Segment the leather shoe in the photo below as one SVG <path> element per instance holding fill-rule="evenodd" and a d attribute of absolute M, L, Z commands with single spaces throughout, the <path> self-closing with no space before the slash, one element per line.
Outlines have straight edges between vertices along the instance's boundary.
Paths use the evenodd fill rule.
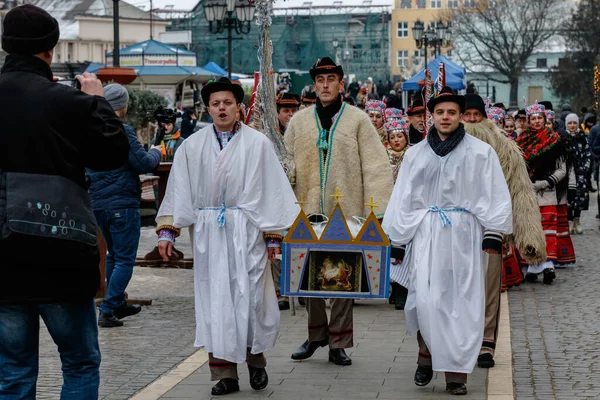
<path fill-rule="evenodd" d="M 230 394 L 239 391 L 239 385 L 237 379 L 226 378 L 221 380 L 215 385 L 213 387 L 211 392 L 213 396 L 220 396 Z"/>
<path fill-rule="evenodd" d="M 291 309 L 290 308 L 290 304 L 288 300 L 279 300 L 278 304 L 279 308 L 280 311 L 287 310 Z"/>
<path fill-rule="evenodd" d="M 329 362 L 332 362 L 336 364 L 336 365 L 347 366 L 352 364 L 352 360 L 347 356 L 344 349 L 339 348 L 337 349 L 330 349 L 329 354 Z"/>
<path fill-rule="evenodd" d="M 479 368 L 491 368 L 495 366 L 495 362 L 492 354 L 487 353 L 485 354 L 480 354 L 478 357 L 477 363 Z"/>
<path fill-rule="evenodd" d="M 548 285 L 551 284 L 556 277 L 556 274 L 553 268 L 548 268 L 543 271 L 543 283 Z"/>
<path fill-rule="evenodd" d="M 329 343 L 329 339 L 327 338 L 321 341 L 315 341 L 311 342 L 307 340 L 292 354 L 291 358 L 294 360 L 302 360 L 310 358 L 318 348 L 327 346 Z"/>
<path fill-rule="evenodd" d="M 404 310 L 406 304 L 408 293 L 408 289 L 398 284 L 398 287 L 396 292 L 395 307 L 396 310 Z"/>
<path fill-rule="evenodd" d="M 125 324 L 114 316 L 116 315 L 112 314 L 104 313 L 100 311 L 99 313 L 98 324 L 99 327 L 107 328 L 116 327 L 120 327 L 124 325 Z"/>
<path fill-rule="evenodd" d="M 418 365 L 417 369 L 415 373 L 414 380 L 415 385 L 422 387 L 428 385 L 431 381 L 433 377 L 433 370 L 431 366 L 424 366 Z"/>
<path fill-rule="evenodd" d="M 250 377 L 250 383 L 251 387 L 255 390 L 262 390 L 266 388 L 268 384 L 268 375 L 265 368 L 257 368 L 248 366 Z"/>
<path fill-rule="evenodd" d="M 465 384 L 461 383 L 447 383 L 446 387 L 446 391 L 451 395 L 466 395 L 467 393 L 467 388 Z"/>
<path fill-rule="evenodd" d="M 122 319 L 126 317 L 138 314 L 141 310 L 142 309 L 140 305 L 130 305 L 126 303 L 123 303 L 122 305 L 115 309 L 113 313 L 116 318 L 118 319 Z"/>

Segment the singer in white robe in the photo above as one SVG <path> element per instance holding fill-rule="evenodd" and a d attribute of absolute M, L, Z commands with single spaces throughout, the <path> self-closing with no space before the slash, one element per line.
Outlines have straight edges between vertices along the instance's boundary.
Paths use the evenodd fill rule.
<path fill-rule="evenodd" d="M 274 347 L 279 330 L 280 316 L 274 285 L 269 265 L 264 233 L 280 231 L 292 225 L 299 211 L 295 196 L 271 143 L 265 135 L 243 124 L 221 151 L 212 123 L 185 140 L 176 153 L 165 196 L 157 217 L 172 216 L 174 228 L 190 227 L 193 247 L 195 295 L 196 330 L 195 346 L 204 348 L 216 358 L 238 364 L 246 361 L 248 348 L 251 354 L 259 354 Z"/>
<path fill-rule="evenodd" d="M 408 328 L 411 335 L 420 332 L 430 352 L 433 370 L 454 373 L 471 373 L 477 360 L 483 337 L 485 301 L 485 278 L 488 255 L 481 250 L 484 230 L 508 234 L 512 232 L 512 220 L 511 199 L 497 155 L 489 145 L 467 134 L 451 152 L 443 157 L 436 155 L 426 139 L 407 151 L 382 225 L 394 246 L 409 245 L 401 267 L 409 269 L 409 292 L 405 310 Z"/>

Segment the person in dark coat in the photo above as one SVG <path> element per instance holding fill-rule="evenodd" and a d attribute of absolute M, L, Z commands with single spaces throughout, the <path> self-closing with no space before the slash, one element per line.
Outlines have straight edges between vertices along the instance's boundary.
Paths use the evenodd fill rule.
<path fill-rule="evenodd" d="M 61 399 L 98 398 L 100 355 L 94 298 L 100 284 L 99 257 L 94 228 L 78 224 L 84 216 L 92 213 L 90 209 L 53 209 L 54 205 L 40 202 L 60 197 L 53 192 L 44 191 L 44 185 L 37 185 L 35 198 L 22 206 L 30 208 L 30 213 L 46 215 L 47 224 L 40 224 L 40 230 L 25 234 L 3 229 L 0 238 L 0 366 L 0 398 L 35 399 L 38 363 L 40 316 L 58 348 L 62 364 L 63 383 Z M 27 180 L 20 183 L 21 190 L 12 189 L 13 196 L 31 191 L 27 183 L 40 177 L 48 182 L 61 182 L 61 186 L 80 196 L 79 204 L 87 203 L 85 168 L 108 170 L 118 168 L 126 162 L 129 146 L 123 125 L 104 98 L 101 82 L 92 74 L 85 73 L 77 77 L 81 90 L 54 82 L 51 66 L 54 48 L 59 40 L 59 24 L 46 11 L 32 4 L 12 8 L 3 19 L 2 47 L 8 55 L 0 74 L 0 171 L 8 173 L 28 173 Z M 0 226 L 7 227 L 6 189 L 11 190 L 4 181 L 0 186 Z M 86 239 L 77 241 L 65 238 L 77 236 L 76 227 Z"/>
<path fill-rule="evenodd" d="M 98 326 L 103 327 L 114 327 L 123 326 L 121 319 L 139 313 L 142 308 L 138 305 L 127 305 L 125 292 L 133 273 L 139 243 L 141 223 L 139 211 L 141 195 L 141 184 L 138 175 L 151 172 L 157 168 L 161 160 L 162 146 L 153 146 L 148 152 L 142 147 L 133 128 L 125 124 L 124 126 L 128 136 L 130 148 L 127 163 L 116 170 L 106 171 L 87 170 L 91 183 L 89 191 L 95 216 L 107 245 L 106 271 L 107 293 L 99 308 Z M 105 97 L 119 118 L 123 119 L 127 113 L 129 98 L 127 90 L 119 84 L 112 84 L 104 87 Z"/>
<path fill-rule="evenodd" d="M 197 129 L 196 128 L 198 120 L 195 114 L 195 110 L 191 108 L 184 109 L 181 125 L 181 136 L 185 139 L 192 135 Z"/>
<path fill-rule="evenodd" d="M 390 90 L 387 99 L 386 104 L 386 108 L 391 108 L 402 109 L 403 107 L 402 101 L 401 97 L 398 96 L 395 90 Z"/>

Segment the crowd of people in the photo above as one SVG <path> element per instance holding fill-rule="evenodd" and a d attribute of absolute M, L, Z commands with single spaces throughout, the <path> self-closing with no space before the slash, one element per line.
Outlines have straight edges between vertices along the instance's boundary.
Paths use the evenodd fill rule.
<path fill-rule="evenodd" d="M 250 387 L 265 390 L 269 382 L 264 353 L 276 345 L 281 311 L 291 306 L 280 290 L 282 239 L 300 211 L 297 199 L 304 198 L 303 211 L 317 224 L 319 215 L 330 215 L 337 203 L 330 193 L 344 192 L 343 207 L 348 216 L 368 216 L 373 197 L 377 199 L 382 227 L 391 240 L 392 305 L 405 313 L 409 332 L 416 335 L 417 361 L 414 384 L 428 386 L 435 371 L 444 372 L 449 395 L 467 395 L 467 377 L 475 367 L 494 368 L 501 291 L 524 282 L 550 284 L 561 276 L 555 269 L 573 266 L 576 259 L 570 234 L 582 234 L 581 213 L 588 209 L 600 153 L 600 128 L 592 114 L 580 118 L 566 104 L 557 119 L 550 102 L 536 102 L 509 113 L 501 103 L 490 107 L 477 93 L 458 94 L 446 86 L 428 100 L 418 92 L 405 112 L 387 98 L 385 102 L 368 96 L 358 108 L 346 96 L 343 67 L 327 56 L 316 61 L 310 71 L 314 90 L 300 95 L 281 93 L 276 99 L 278 131 L 294 167 L 285 172 L 269 138 L 244 122 L 242 87 L 223 77 L 204 85 L 200 94 L 213 122 L 196 131 L 195 115 L 189 112 L 182 130 L 167 111 L 151 150 L 143 150 L 132 129 L 122 123 L 128 104 L 127 90 L 118 84 L 104 87 L 90 73 L 78 77 L 82 90 L 55 84 L 50 66 L 59 33 L 57 21 L 37 6 L 27 5 L 12 9 L 3 20 L 2 46 L 9 54 L 0 76 L 0 101 L 8 111 L 1 118 L 8 134 L 0 134 L 0 246 L 7 259 L 0 285 L 0 371 L 0 398 L 34 398 L 37 378 L 39 317 L 43 318 L 62 358 L 64 382 L 62 399 L 98 398 L 100 351 L 97 327 L 122 327 L 122 319 L 140 312 L 140 307 L 128 305 L 125 290 L 131 277 L 139 236 L 139 174 L 152 170 L 162 161 L 173 164 L 157 218 L 158 252 L 165 261 L 174 256 L 174 244 L 182 229 L 189 228 L 193 246 L 196 329 L 195 345 L 208 351 L 213 396 L 240 391 L 238 365 L 247 362 Z M 327 360 L 336 365 L 353 365 L 345 349 L 353 347 L 353 300 L 344 298 L 331 299 L 328 317 L 325 298 L 306 298 L 307 338 L 291 355 L 292 361 L 309 360 L 321 347 L 328 347 Z M 107 241 L 106 281 L 109 288 L 96 319 L 94 297 L 99 285 L 97 227 Z M 347 90 L 358 98 L 363 88 L 353 81 Z M 376 93 L 378 88 L 369 80 L 365 92 Z M 33 148 L 37 157 L 22 157 Z M 47 259 L 63 260 L 48 265 Z"/>

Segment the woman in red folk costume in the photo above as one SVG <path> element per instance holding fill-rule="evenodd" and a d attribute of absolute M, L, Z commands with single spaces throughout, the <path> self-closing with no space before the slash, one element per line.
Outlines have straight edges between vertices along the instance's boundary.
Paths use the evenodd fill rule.
<path fill-rule="evenodd" d="M 517 143 L 522 150 L 526 162 L 533 187 L 536 192 L 538 202 L 542 216 L 542 223 L 546 238 L 547 261 L 537 265 L 524 265 L 527 269 L 525 279 L 529 282 L 536 282 L 538 274 L 543 273 L 543 282 L 548 285 L 556 278 L 554 266 L 562 266 L 575 262 L 575 255 L 573 245 L 569 233 L 566 198 L 568 186 L 568 172 L 566 147 L 560 136 L 546 127 L 546 116 L 544 106 L 536 103 L 526 108 L 527 118 L 530 126 L 517 138 Z M 563 196 L 565 200 L 563 206 L 562 202 Z"/>
<path fill-rule="evenodd" d="M 389 143 L 388 152 L 395 184 L 400 167 L 405 153 L 408 148 L 408 131 L 409 127 L 404 120 L 400 119 L 398 120 L 386 122 L 385 127 L 387 134 L 387 139 Z"/>
<path fill-rule="evenodd" d="M 373 125 L 376 129 L 380 136 L 382 142 L 386 148 L 388 147 L 387 136 L 384 126 L 385 121 L 384 116 L 385 103 L 381 101 L 375 100 L 369 100 L 365 106 L 365 110 L 369 116 L 371 121 Z"/>

